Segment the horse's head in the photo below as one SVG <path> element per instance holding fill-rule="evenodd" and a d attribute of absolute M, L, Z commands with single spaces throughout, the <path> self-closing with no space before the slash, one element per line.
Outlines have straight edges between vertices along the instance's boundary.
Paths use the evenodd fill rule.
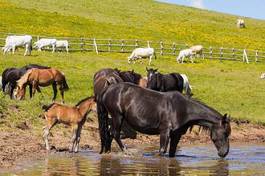
<path fill-rule="evenodd" d="M 221 157 L 224 157 L 228 154 L 229 150 L 229 137 L 231 133 L 231 129 L 229 116 L 228 118 L 226 113 L 219 122 L 221 123 L 214 124 L 211 130 L 211 138 L 216 147 L 218 151 L 218 155 Z"/>
<path fill-rule="evenodd" d="M 119 72 L 119 76 L 123 79 L 124 82 L 130 82 L 136 84 L 138 84 L 140 80 L 142 77 L 141 75 L 135 72 L 134 71 L 134 70 L 130 71 L 123 71 Z"/>
<path fill-rule="evenodd" d="M 146 66 L 147 76 L 147 88 L 154 89 L 154 91 L 157 87 L 157 85 L 156 74 L 158 73 L 158 69 L 149 68 L 149 70 Z"/>
<path fill-rule="evenodd" d="M 15 99 L 20 100 L 21 100 L 25 98 L 26 87 L 24 85 L 22 86 L 17 85 L 14 91 L 14 95 Z"/>

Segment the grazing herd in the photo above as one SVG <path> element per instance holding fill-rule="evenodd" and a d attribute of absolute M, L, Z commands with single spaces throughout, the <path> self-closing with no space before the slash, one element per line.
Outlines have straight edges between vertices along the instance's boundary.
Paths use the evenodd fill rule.
<path fill-rule="evenodd" d="M 66 40 L 61 40 L 46 38 L 42 38 L 37 41 L 32 45 L 32 36 L 28 35 L 20 36 L 12 35 L 14 36 L 7 36 L 6 38 L 5 45 L 2 49 L 4 55 L 12 50 L 13 55 L 15 51 L 18 47 L 24 47 L 25 49 L 24 56 L 28 55 L 32 55 L 31 54 L 32 49 L 38 49 L 36 50 L 41 51 L 47 47 L 51 47 L 52 51 L 53 54 L 57 48 L 64 48 L 68 54 L 69 50 L 69 42 Z M 152 60 L 153 56 L 156 60 L 156 53 L 154 48 L 146 47 L 148 48 L 135 48 L 132 52 L 130 56 L 128 58 L 129 65 L 132 61 L 134 64 L 137 60 L 146 58 L 149 59 L 149 65 L 151 65 Z M 203 46 L 201 45 L 196 45 L 186 49 L 180 50 L 178 57 L 176 59 L 178 63 L 183 63 L 185 58 L 188 56 L 193 64 L 193 58 L 196 54 L 197 55 L 204 58 L 203 51 Z"/>
<path fill-rule="evenodd" d="M 54 52 L 56 48 L 65 48 L 65 49 L 68 54 L 69 50 L 69 44 L 67 40 L 63 40 L 51 39 L 44 38 L 40 39 L 34 43 L 33 47 L 32 46 L 32 36 L 30 35 L 22 35 L 20 36 L 14 35 L 10 36 L 7 36 L 5 42 L 5 46 L 1 49 L 3 50 L 3 54 L 5 54 L 11 51 L 12 50 L 13 55 L 15 51 L 18 47 L 24 47 L 25 49 L 24 56 L 29 55 L 31 55 L 31 52 L 33 48 L 39 51 L 46 47 L 52 47 L 52 52 Z"/>
<path fill-rule="evenodd" d="M 93 82 L 94 88 L 94 96 L 88 97 L 80 101 L 74 106 L 70 106 L 54 102 L 52 104 L 43 106 L 46 125 L 43 131 L 43 138 L 45 142 L 46 149 L 50 150 L 48 139 L 50 131 L 56 124 L 61 123 L 71 126 L 72 130 L 72 136 L 69 148 L 69 152 L 78 152 L 82 127 L 86 120 L 88 113 L 96 108 L 98 116 L 99 130 L 101 145 L 100 153 L 110 152 L 113 138 L 117 143 L 122 151 L 128 152 L 120 139 L 127 138 L 135 139 L 138 136 L 136 131 L 150 135 L 160 135 L 160 155 L 166 154 L 169 145 L 169 156 L 174 158 L 177 145 L 181 137 L 190 128 L 195 125 L 202 126 L 210 132 L 210 136 L 218 151 L 219 157 L 224 157 L 228 154 L 229 148 L 229 137 L 231 130 L 229 118 L 226 114 L 222 115 L 212 108 L 199 101 L 192 98 L 191 88 L 188 78 L 185 74 L 174 73 L 164 74 L 159 73 L 157 69 L 150 68 L 146 68 L 147 77 L 143 77 L 134 71 L 122 71 L 118 69 L 107 68 L 100 70 L 94 74 Z M 30 64 L 20 68 L 9 68 L 5 69 L 2 75 L 2 90 L 5 92 L 8 86 L 10 98 L 22 99 L 25 98 L 26 87 L 29 86 L 30 92 L 30 97 L 32 98 L 36 90 L 40 92 L 40 87 L 53 86 L 54 94 L 53 101 L 55 100 L 58 86 L 62 96 L 62 103 L 64 103 L 63 95 L 65 90 L 69 90 L 65 75 L 60 71 L 54 68 L 34 64 Z"/>

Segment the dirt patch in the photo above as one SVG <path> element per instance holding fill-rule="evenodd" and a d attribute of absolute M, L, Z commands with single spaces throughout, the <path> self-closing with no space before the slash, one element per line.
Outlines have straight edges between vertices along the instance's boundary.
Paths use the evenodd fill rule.
<path fill-rule="evenodd" d="M 27 160 L 27 159 L 44 157 L 48 152 L 44 149 L 43 140 L 41 134 L 37 134 L 30 128 L 23 129 L 27 126 L 27 124 L 22 124 L 23 128 L 19 128 L 8 131 L 0 131 L 0 168 L 6 168 L 14 166 L 18 162 L 22 160 Z M 265 142 L 265 126 L 241 122 L 232 122 L 232 134 L 230 138 L 230 142 L 243 142 L 241 143 L 251 142 L 260 143 Z M 52 134 L 49 139 L 50 144 L 55 148 L 50 152 L 68 152 L 68 148 L 70 140 L 71 132 L 70 128 L 65 127 L 61 127 L 57 128 L 56 127 L 52 130 Z M 99 152 L 99 139 L 97 125 L 98 124 L 90 122 L 85 124 L 82 133 L 80 146 L 82 150 L 91 149 Z M 200 132 L 198 128 L 195 128 L 191 133 L 187 131 L 187 134 L 183 136 L 179 145 L 186 144 L 206 143 L 210 143 L 211 141 L 208 134 L 205 132 Z M 129 146 L 131 145 L 144 144 L 150 145 L 151 144 L 159 145 L 159 136 L 150 136 L 138 134 L 137 139 L 125 139 L 124 143 Z M 114 149 L 118 147 L 115 142 L 113 142 Z"/>

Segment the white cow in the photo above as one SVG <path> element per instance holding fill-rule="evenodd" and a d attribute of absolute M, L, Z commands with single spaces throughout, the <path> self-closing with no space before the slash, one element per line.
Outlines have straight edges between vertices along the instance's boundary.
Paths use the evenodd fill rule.
<path fill-rule="evenodd" d="M 37 48 L 39 52 L 40 51 L 42 51 L 40 50 L 44 47 L 51 46 L 52 48 L 52 52 L 53 52 L 55 51 L 56 43 L 57 40 L 55 39 L 51 39 L 43 38 L 34 43 L 34 48 Z"/>
<path fill-rule="evenodd" d="M 3 50 L 3 54 L 5 54 L 10 51 L 11 51 L 12 48 L 12 50 L 13 55 L 17 47 L 24 46 L 25 48 L 24 56 L 28 54 L 30 55 L 31 54 L 32 44 L 32 36 L 28 35 L 20 36 L 12 35 L 14 36 L 7 36 L 5 42 L 5 46 L 1 49 Z"/>
<path fill-rule="evenodd" d="M 190 49 L 185 49 L 180 51 L 178 57 L 176 59 L 178 63 L 183 63 L 185 57 L 189 57 L 192 63 L 193 63 L 193 56 L 195 53 L 189 48 Z"/>
<path fill-rule="evenodd" d="M 193 51 L 194 54 L 195 52 L 196 56 L 198 53 L 198 55 L 203 57 L 204 60 L 203 47 L 202 45 L 196 45 L 189 48 Z"/>
<path fill-rule="evenodd" d="M 69 48 L 69 44 L 67 40 L 57 40 L 56 43 L 56 48 L 60 48 L 65 47 L 65 48 L 68 54 Z"/>
<path fill-rule="evenodd" d="M 131 63 L 131 61 L 135 62 L 138 59 L 145 58 L 149 58 L 149 66 L 151 63 L 153 55 L 154 56 L 156 60 L 156 55 L 154 49 L 152 48 L 137 48 L 135 49 L 134 49 L 132 53 L 128 58 L 128 63 Z"/>
<path fill-rule="evenodd" d="M 245 28 L 245 23 L 243 19 L 237 19 L 237 27 L 240 28 Z"/>

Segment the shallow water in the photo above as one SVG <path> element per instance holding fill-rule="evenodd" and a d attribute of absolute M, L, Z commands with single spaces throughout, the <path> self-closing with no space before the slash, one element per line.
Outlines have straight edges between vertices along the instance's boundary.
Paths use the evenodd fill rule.
<path fill-rule="evenodd" d="M 182 146 L 178 152 L 175 158 L 162 157 L 158 156 L 158 152 L 157 147 L 140 147 L 128 150 L 133 154 L 130 156 L 126 156 L 121 153 L 113 152 L 112 154 L 100 155 L 94 151 L 82 151 L 78 154 L 60 153 L 47 155 L 47 157 L 36 161 L 32 161 L 18 165 L 15 170 L 0 174 L 1 175 L 23 175 L 27 176 L 40 175 L 50 176 L 61 175 L 67 175 L 71 176 L 80 175 L 157 175 L 227 175 L 265 175 L 265 145 L 238 145 L 232 144 L 230 150 L 229 155 L 224 159 L 220 159 L 217 155 L 216 149 L 211 145 Z"/>

